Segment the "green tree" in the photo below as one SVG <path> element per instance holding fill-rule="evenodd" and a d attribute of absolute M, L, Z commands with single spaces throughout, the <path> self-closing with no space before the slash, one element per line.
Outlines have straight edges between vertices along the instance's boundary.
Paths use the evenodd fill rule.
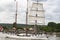
<path fill-rule="evenodd" d="M 60 32 L 60 23 L 58 23 L 56 29 L 57 32 Z"/>
<path fill-rule="evenodd" d="M 57 24 L 53 22 L 49 22 L 48 25 L 50 27 L 55 27 L 56 25 Z"/>
<path fill-rule="evenodd" d="M 55 31 L 56 27 L 56 23 L 53 22 L 49 22 L 48 25 L 49 28 L 50 26 L 51 30 L 51 31 Z"/>
<path fill-rule="evenodd" d="M 53 28 L 46 26 L 42 28 L 43 30 L 43 31 L 47 32 L 51 32 L 51 29 Z"/>

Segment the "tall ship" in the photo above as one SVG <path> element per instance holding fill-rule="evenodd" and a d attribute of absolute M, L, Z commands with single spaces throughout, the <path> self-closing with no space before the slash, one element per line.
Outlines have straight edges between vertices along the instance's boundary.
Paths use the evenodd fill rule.
<path fill-rule="evenodd" d="M 38 2 L 39 1 L 37 0 L 37 2 L 34 2 L 30 5 L 28 5 L 29 4 L 29 0 L 27 0 L 27 7 L 26 16 L 26 33 L 23 33 L 15 35 L 6 35 L 7 38 L 20 38 L 22 40 L 47 40 L 47 36 L 44 34 L 39 34 L 37 31 L 37 26 L 35 25 L 44 25 L 45 23 L 45 17 L 43 7 L 43 3 Z M 27 33 L 28 30 L 27 29 L 28 26 L 27 25 L 34 25 L 34 34 Z M 15 19 L 15 23 L 17 23 L 17 11 L 18 13 L 17 6 L 17 1 L 15 0 L 16 2 L 16 12 Z"/>

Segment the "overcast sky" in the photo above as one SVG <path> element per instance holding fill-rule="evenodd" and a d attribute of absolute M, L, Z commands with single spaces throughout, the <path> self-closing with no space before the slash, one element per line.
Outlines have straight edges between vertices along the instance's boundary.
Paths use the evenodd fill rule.
<path fill-rule="evenodd" d="M 43 0 L 44 4 L 43 2 L 45 13 L 45 23 L 47 24 L 49 22 L 54 22 L 59 23 L 60 21 L 60 0 Z M 15 5 L 16 7 L 15 2 L 14 0 L 0 0 L 0 23 L 13 23 L 14 22 L 15 12 Z M 19 7 L 18 12 L 18 21 L 17 19 L 18 23 L 19 23 L 23 24 L 21 23 L 25 24 L 25 20 L 26 8 L 26 0 L 17 0 L 18 2 L 18 9 Z M 40 1 L 41 1 L 42 0 L 40 0 Z"/>

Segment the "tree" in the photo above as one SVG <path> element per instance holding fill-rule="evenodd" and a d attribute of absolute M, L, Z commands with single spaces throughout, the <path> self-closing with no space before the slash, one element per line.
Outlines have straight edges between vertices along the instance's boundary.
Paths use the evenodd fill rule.
<path fill-rule="evenodd" d="M 51 32 L 52 28 L 51 28 L 47 26 L 43 27 L 43 30 L 46 32 Z"/>
<path fill-rule="evenodd" d="M 51 30 L 51 31 L 55 31 L 56 27 L 56 23 L 53 22 L 49 22 L 48 25 L 49 28 L 50 26 Z"/>
<path fill-rule="evenodd" d="M 50 27 L 55 27 L 56 25 L 57 24 L 53 22 L 49 22 L 48 25 Z"/>
<path fill-rule="evenodd" d="M 56 29 L 57 32 L 60 32 L 60 23 L 58 23 Z"/>

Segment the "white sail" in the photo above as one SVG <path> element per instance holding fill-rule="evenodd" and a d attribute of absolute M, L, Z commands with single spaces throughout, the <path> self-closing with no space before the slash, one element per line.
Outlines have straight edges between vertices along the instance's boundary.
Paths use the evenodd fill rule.
<path fill-rule="evenodd" d="M 28 13 L 29 17 L 34 16 L 36 16 L 36 14 L 40 17 L 44 17 L 44 12 L 41 12 L 44 10 L 40 11 L 36 11 L 38 12 L 34 11 L 30 11 L 29 15 Z"/>
<path fill-rule="evenodd" d="M 32 4 L 29 10 L 28 15 L 28 24 L 30 24 L 34 25 L 35 24 L 35 20 L 37 20 L 37 25 L 44 25 L 45 21 L 45 16 L 43 8 L 43 4 L 41 3 L 32 3 Z M 37 18 L 36 16 L 37 13 Z"/>
<path fill-rule="evenodd" d="M 41 3 L 36 4 L 38 3 L 32 3 L 32 7 L 31 10 L 36 10 L 38 9 L 43 10 L 43 4 Z M 33 8 L 34 8 L 35 9 L 33 9 Z"/>

